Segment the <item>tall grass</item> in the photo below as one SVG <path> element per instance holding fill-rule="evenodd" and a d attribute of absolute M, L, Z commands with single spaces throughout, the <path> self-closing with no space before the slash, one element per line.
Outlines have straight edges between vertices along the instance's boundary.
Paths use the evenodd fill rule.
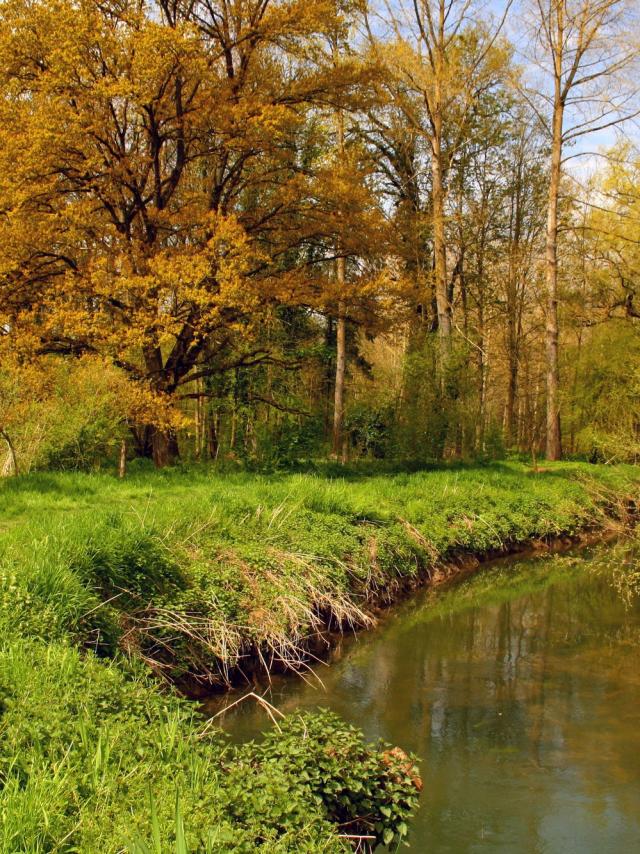
<path fill-rule="evenodd" d="M 202 722 L 178 698 L 153 691 L 143 676 L 80 654 L 67 644 L 15 641 L 0 650 L 0 700 L 3 720 L 0 730 L 0 846 L 1 852 L 76 852 L 104 854 L 148 848 L 153 851 L 250 852 L 267 842 L 264 851 L 345 851 L 323 810 L 314 806 L 309 793 L 285 767 L 273 768 L 261 759 L 257 747 L 231 748 L 215 730 L 201 738 Z M 302 747 L 292 741 L 294 754 Z"/>
<path fill-rule="evenodd" d="M 257 662 L 263 668 L 304 666 L 306 652 L 325 626 L 342 629 L 371 624 L 371 603 L 394 597 L 396 590 L 462 552 L 485 553 L 503 550 L 522 540 L 572 534 L 584 527 L 608 524 L 637 493 L 640 480 L 636 468 L 557 463 L 536 474 L 520 463 L 498 463 L 483 467 L 457 467 L 391 474 L 367 474 L 359 468 L 343 470 L 339 477 L 315 473 L 222 475 L 204 468 L 135 475 L 123 482 L 103 474 L 42 474 L 6 481 L 0 488 L 0 565 L 0 630 L 48 639 L 69 635 L 100 654 L 112 655 L 117 647 L 144 659 L 161 674 L 180 679 L 185 672 L 205 681 L 223 683 L 250 675 Z"/>

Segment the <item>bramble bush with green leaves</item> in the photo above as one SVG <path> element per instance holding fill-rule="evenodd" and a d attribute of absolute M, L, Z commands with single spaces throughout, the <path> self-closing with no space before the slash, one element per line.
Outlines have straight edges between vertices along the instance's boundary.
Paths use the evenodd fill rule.
<path fill-rule="evenodd" d="M 415 810 L 422 785 L 414 760 L 399 749 L 380 744 L 377 753 L 364 744 L 361 733 L 354 727 L 345 725 L 336 715 L 324 710 L 312 715 L 294 716 L 287 720 L 283 733 L 271 730 L 260 746 L 260 754 L 270 764 L 283 765 L 311 790 L 315 804 L 339 827 L 346 828 L 351 836 L 371 839 L 370 846 L 400 844 L 408 834 L 406 819 Z"/>

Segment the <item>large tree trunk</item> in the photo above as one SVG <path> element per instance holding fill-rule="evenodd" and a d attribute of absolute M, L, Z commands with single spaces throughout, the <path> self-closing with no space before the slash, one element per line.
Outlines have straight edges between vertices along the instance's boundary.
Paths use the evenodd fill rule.
<path fill-rule="evenodd" d="M 152 427 L 152 454 L 154 465 L 158 468 L 163 468 L 172 464 L 179 458 L 179 449 L 176 435 L 174 431 L 155 427 Z"/>
<path fill-rule="evenodd" d="M 562 457 L 559 405 L 559 371 L 558 280 L 557 238 L 558 234 L 558 205 L 561 169 L 563 114 L 563 105 L 560 99 L 558 83 L 553 118 L 553 132 L 548 207 L 546 254 L 547 314 L 546 322 L 547 360 L 546 441 L 546 457 L 550 460 L 558 460 Z"/>

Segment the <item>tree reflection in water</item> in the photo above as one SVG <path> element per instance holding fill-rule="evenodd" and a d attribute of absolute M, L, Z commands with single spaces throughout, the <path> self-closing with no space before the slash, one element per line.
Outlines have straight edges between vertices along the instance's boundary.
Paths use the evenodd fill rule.
<path fill-rule="evenodd" d="M 425 786 L 421 808 L 413 823 L 412 848 L 419 852 L 546 852 L 615 854 L 640 849 L 640 606 L 619 581 L 625 561 L 618 546 L 606 546 L 581 556 L 558 556 L 511 562 L 485 570 L 453 590 L 425 595 L 398 610 L 379 630 L 347 643 L 342 659 L 319 672 L 325 689 L 290 680 L 274 684 L 272 700 L 284 711 L 327 705 L 363 728 L 369 737 L 382 737 L 420 755 Z M 266 725 L 257 711 L 245 707 L 224 722 L 239 739 L 252 736 Z"/>

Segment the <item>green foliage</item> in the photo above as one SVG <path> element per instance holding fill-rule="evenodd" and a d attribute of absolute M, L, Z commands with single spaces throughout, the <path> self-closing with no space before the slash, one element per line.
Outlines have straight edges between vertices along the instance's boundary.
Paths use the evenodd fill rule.
<path fill-rule="evenodd" d="M 631 324 L 610 323 L 593 331 L 590 345 L 579 350 L 573 349 L 568 352 L 567 359 L 575 378 L 569 416 L 569 433 L 575 436 L 574 451 L 594 462 L 636 462 L 640 457 L 640 376 L 635 367 L 640 359 L 640 336 Z"/>
<path fill-rule="evenodd" d="M 277 768 L 264 767 L 250 751 L 231 749 L 219 733 L 200 738 L 202 724 L 178 698 L 159 694 L 139 676 L 131 679 L 121 665 L 106 666 L 89 656 L 84 658 L 64 644 L 43 645 L 27 641 L 6 646 L 0 654 L 0 701 L 2 705 L 2 730 L 0 738 L 0 771 L 2 775 L 0 851 L 50 851 L 115 852 L 137 839 L 146 840 L 148 829 L 159 850 L 224 851 L 249 852 L 261 847 L 269 851 L 342 850 L 328 821 L 308 800 L 308 793 L 283 764 Z"/>
<path fill-rule="evenodd" d="M 437 342 L 435 336 L 427 336 L 420 344 L 409 351 L 405 357 L 404 374 L 405 392 L 406 399 L 398 411 L 391 438 L 394 455 L 402 459 L 439 460 L 443 455 L 448 425 L 448 415 L 437 379 Z"/>
<path fill-rule="evenodd" d="M 484 447 L 482 456 L 486 458 L 495 460 L 504 458 L 506 454 L 502 426 L 492 419 L 487 426 L 484 436 Z"/>
<path fill-rule="evenodd" d="M 259 462 L 262 467 L 283 467 L 290 466 L 300 460 L 310 459 L 318 455 L 325 441 L 323 418 L 319 415 L 307 417 L 295 417 L 281 418 L 276 425 L 258 423 L 255 428 L 256 434 L 256 443 L 254 462 Z"/>
<path fill-rule="evenodd" d="M 586 525 L 600 523 L 638 489 L 637 469 L 573 464 L 548 465 L 538 475 L 518 462 L 477 467 L 460 466 L 420 471 L 330 466 L 314 474 L 220 475 L 205 467 L 131 476 L 122 481 L 102 475 L 53 473 L 9 479 L 0 486 L 0 779 L 0 850 L 33 852 L 200 851 L 336 852 L 349 849 L 336 824 L 393 845 L 402 838 L 417 795 L 411 761 L 398 752 L 366 746 L 357 732 L 328 715 L 288 719 L 261 743 L 232 749 L 216 732 L 201 738 L 202 723 L 181 700 L 150 685 L 137 662 L 140 654 L 176 675 L 189 671 L 226 679 L 239 661 L 246 668 L 248 650 L 260 650 L 267 663 L 302 655 L 305 640 L 323 620 L 345 627 L 367 623 L 366 602 L 387 597 L 422 570 L 462 550 L 491 551 L 528 538 L 571 533 Z"/>
<path fill-rule="evenodd" d="M 391 426 L 393 422 L 393 410 L 390 404 L 372 407 L 360 404 L 351 408 L 345 420 L 345 428 L 349 434 L 351 445 L 359 456 L 380 459 L 387 458 L 390 444 Z"/>
<path fill-rule="evenodd" d="M 529 538 L 571 533 L 586 525 L 601 523 L 620 494 L 636 494 L 636 469 L 575 464 L 552 465 L 537 475 L 520 463 L 497 463 L 481 467 L 454 466 L 431 470 L 376 473 L 376 466 L 329 467 L 314 474 L 218 474 L 206 467 L 133 475 L 122 481 L 103 475 L 41 474 L 7 480 L 0 486 L 0 508 L 4 528 L 0 549 L 0 626 L 8 637 L 17 632 L 51 641 L 69 634 L 82 645 L 111 656 L 118 643 L 180 673 L 191 672 L 224 681 L 252 650 L 273 663 L 303 661 L 305 639 L 325 623 L 344 628 L 368 624 L 367 603 L 393 598 L 395 591 L 440 560 L 449 559 L 461 550 L 490 553 Z"/>
<path fill-rule="evenodd" d="M 4 414 L 0 405 L 0 416 L 14 444 L 20 470 L 24 472 L 37 468 L 90 469 L 102 461 L 112 459 L 123 432 L 123 419 L 127 409 L 123 401 L 123 379 L 115 368 L 90 359 L 68 360 L 49 358 L 41 361 L 31 373 L 15 376 L 14 366 L 0 367 L 0 400 L 9 405 L 10 413 Z M 2 469 L 5 448 L 0 448 L 0 469 Z"/>
<path fill-rule="evenodd" d="M 364 743 L 362 735 L 356 728 L 347 726 L 335 715 L 326 710 L 316 714 L 290 717 L 281 728 L 280 732 L 270 731 L 260 746 L 260 754 L 267 762 L 295 769 L 296 777 L 311 789 L 313 802 L 322 808 L 330 820 L 353 836 L 372 837 L 369 846 L 399 844 L 407 834 L 407 820 L 417 805 L 420 782 L 414 760 L 400 750 L 381 744 L 375 753 Z"/>
<path fill-rule="evenodd" d="M 376 819 L 383 837 L 391 829 L 399 837 L 415 801 L 415 787 L 401 763 L 386 747 L 366 745 L 359 734 L 332 715 L 308 716 L 283 722 L 282 732 L 269 734 L 263 743 L 231 747 L 220 732 L 203 733 L 203 724 L 184 701 L 157 692 L 142 675 L 118 662 L 108 666 L 89 655 L 84 657 L 64 643 L 48 644 L 25 640 L 6 644 L 0 651 L 0 777 L 0 850 L 8 852 L 80 851 L 92 854 L 127 850 L 133 852 L 187 851 L 210 852 L 335 852 L 349 850 L 335 828 L 342 815 Z M 304 777 L 305 756 L 312 761 L 310 776 Z"/>
<path fill-rule="evenodd" d="M 96 525 L 83 543 L 82 550 L 71 567 L 93 585 L 99 587 L 104 598 L 124 595 L 127 600 L 137 599 L 138 603 L 147 601 L 158 593 L 181 586 L 180 570 L 158 532 L 148 529 L 143 520 L 115 514 L 109 514 Z"/>

